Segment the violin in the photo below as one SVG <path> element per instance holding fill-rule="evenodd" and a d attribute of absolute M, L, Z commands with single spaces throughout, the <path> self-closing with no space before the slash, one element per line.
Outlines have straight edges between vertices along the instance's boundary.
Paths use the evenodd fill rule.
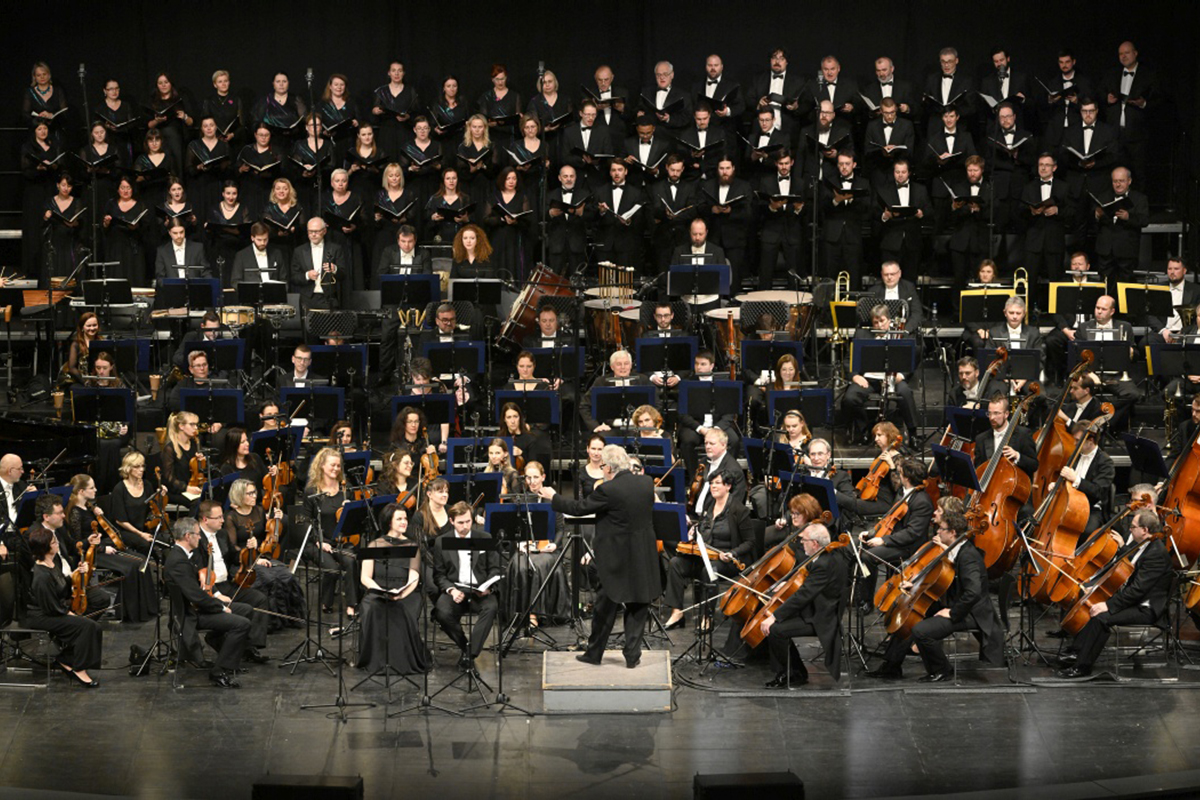
<path fill-rule="evenodd" d="M 277 469 L 274 476 L 269 473 L 263 478 L 262 489 L 262 506 L 265 511 L 269 511 L 276 503 L 276 496 L 282 501 L 281 488 L 291 484 L 294 477 L 289 462 L 282 460 L 282 452 L 275 464 L 271 464 L 272 452 L 271 448 L 267 448 L 266 453 L 268 466 L 273 466 Z"/>
<path fill-rule="evenodd" d="M 343 496 L 343 504 L 335 511 L 335 519 L 340 522 L 345 507 L 345 503 L 351 499 L 346 492 L 346 477 L 344 467 L 339 476 L 340 489 Z M 348 533 L 342 535 L 338 541 L 338 545 L 347 544 L 353 547 L 358 547 L 360 540 L 360 535 L 357 533 Z M 355 490 L 360 496 L 353 499 L 361 499 L 362 489 Z"/>
<path fill-rule="evenodd" d="M 146 530 L 153 532 L 161 526 L 170 526 L 170 520 L 167 511 L 167 496 L 161 481 L 161 467 L 155 467 L 155 476 L 159 483 L 159 489 L 147 500 L 149 510 L 146 521 Z"/>
<path fill-rule="evenodd" d="M 676 552 L 682 555 L 701 556 L 702 554 L 698 543 L 694 542 L 680 542 L 677 547 Z M 705 553 L 710 561 L 720 561 L 720 552 L 715 549 L 710 547 L 705 547 Z M 734 564 L 739 571 L 745 571 L 746 565 L 734 557 L 730 563 Z"/>
<path fill-rule="evenodd" d="M 76 544 L 82 563 L 87 565 L 85 570 L 73 572 L 71 576 L 72 586 L 71 612 L 77 615 L 83 615 L 87 609 L 87 582 L 94 565 L 95 549 L 94 545 L 89 545 L 85 554 L 83 541 Z"/>
<path fill-rule="evenodd" d="M 198 450 L 196 455 L 192 457 L 189 463 L 191 473 L 189 478 L 188 487 L 188 493 L 199 492 L 201 487 L 205 482 L 204 474 L 207 470 L 207 456 Z"/>
<path fill-rule="evenodd" d="M 211 544 L 205 536 L 208 557 L 206 566 L 198 569 L 198 578 L 202 591 L 213 597 L 215 582 L 215 575 L 213 551 Z"/>
<path fill-rule="evenodd" d="M 688 490 L 688 497 L 687 502 L 689 506 L 694 506 L 704 485 L 705 473 L 708 465 L 703 463 L 698 466 Z"/>
<path fill-rule="evenodd" d="M 884 458 L 884 452 L 874 459 L 868 473 L 855 485 L 861 499 L 870 501 L 877 498 L 882 480 L 887 477 L 890 471 L 890 466 Z M 903 435 L 898 434 L 889 444 L 888 448 L 885 452 L 896 450 L 903 442 Z"/>
<path fill-rule="evenodd" d="M 432 449 L 427 447 L 426 452 L 421 455 L 419 461 L 422 477 L 422 483 L 423 487 L 427 487 L 431 482 L 440 476 L 440 463 L 436 448 Z M 422 438 L 428 445 L 427 425 L 422 431 Z M 523 469 L 523 465 L 517 469 Z"/>
<path fill-rule="evenodd" d="M 116 549 L 122 551 L 127 549 L 122 539 L 115 526 L 110 523 L 105 515 L 93 513 L 93 530 L 95 531 L 97 528 L 109 537 Z"/>

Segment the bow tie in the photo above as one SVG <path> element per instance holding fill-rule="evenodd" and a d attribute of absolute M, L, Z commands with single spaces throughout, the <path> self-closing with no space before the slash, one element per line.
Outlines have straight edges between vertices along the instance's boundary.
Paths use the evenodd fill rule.
<path fill-rule="evenodd" d="M 613 184 L 612 187 L 614 190 L 623 189 L 625 185 L 621 184 Z"/>
<path fill-rule="evenodd" d="M 1094 130 L 1094 125 L 1084 125 L 1082 130 Z"/>
<path fill-rule="evenodd" d="M 1124 194 L 1114 194 L 1114 199 L 1122 199 L 1126 197 L 1126 195 Z"/>
<path fill-rule="evenodd" d="M 777 72 L 779 73 L 772 72 L 771 75 L 772 79 L 781 78 L 785 77 L 785 72 Z"/>
<path fill-rule="evenodd" d="M 956 131 L 945 130 L 944 132 L 944 136 L 947 137 L 953 137 L 957 135 Z"/>
<path fill-rule="evenodd" d="M 889 80 L 890 81 L 881 81 L 880 84 L 882 86 L 891 86 L 893 85 L 893 81 Z"/>
<path fill-rule="evenodd" d="M 1136 76 L 1134 71 L 1125 70 L 1123 73 L 1124 76 L 1128 76 L 1132 77 Z"/>
<path fill-rule="evenodd" d="M 706 85 L 715 85 L 719 83 L 720 79 L 719 78 L 717 79 L 709 79 L 706 81 Z"/>
<path fill-rule="evenodd" d="M 581 132 L 591 131 L 592 127 L 592 126 L 581 126 L 580 128 Z"/>
<path fill-rule="evenodd" d="M 828 81 L 824 84 L 828 87 L 831 86 L 836 87 L 837 83 L 836 81 Z"/>
<path fill-rule="evenodd" d="M 894 123 L 888 123 L 887 122 L 883 123 L 883 128 L 892 128 L 894 125 Z"/>
<path fill-rule="evenodd" d="M 952 81 L 954 79 L 954 75 L 943 75 L 941 80 L 950 80 Z"/>
<path fill-rule="evenodd" d="M 1042 180 L 1041 182 L 1040 180 L 1040 185 L 1047 186 L 1052 185 L 1052 180 Z"/>
<path fill-rule="evenodd" d="M 906 182 L 905 183 L 896 185 L 898 190 L 900 189 L 909 188 L 909 184 L 910 183 Z"/>

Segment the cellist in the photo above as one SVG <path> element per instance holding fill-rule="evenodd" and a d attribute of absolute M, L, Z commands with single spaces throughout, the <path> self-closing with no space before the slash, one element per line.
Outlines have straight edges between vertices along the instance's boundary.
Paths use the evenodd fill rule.
<path fill-rule="evenodd" d="M 1111 457 L 1098 446 L 1098 432 L 1089 430 L 1086 422 L 1076 422 L 1070 430 L 1080 448 L 1080 456 L 1074 468 L 1068 465 L 1061 467 L 1060 476 L 1086 495 L 1090 508 L 1084 535 L 1089 535 L 1096 530 L 1107 516 L 1106 505 L 1115 476 L 1115 466 Z"/>
<path fill-rule="evenodd" d="M 835 681 L 840 678 L 841 628 L 839 609 L 847 584 L 847 572 L 849 563 L 842 553 L 821 553 L 830 543 L 829 529 L 819 522 L 807 526 L 799 537 L 808 566 L 808 574 L 802 586 L 790 596 L 774 614 L 767 617 L 760 625 L 765 634 L 772 666 L 776 673 L 773 679 L 766 683 L 766 688 L 778 688 L 805 684 L 808 679 L 807 671 L 792 640 L 796 636 L 817 636 L 825 652 L 825 664 Z"/>
<path fill-rule="evenodd" d="M 1106 602 L 1097 603 L 1090 608 L 1091 617 L 1060 661 L 1062 668 L 1055 674 L 1061 679 L 1080 679 L 1088 677 L 1114 625 L 1153 625 L 1165 612 L 1171 575 L 1171 560 L 1161 537 L 1163 526 L 1157 514 L 1149 509 L 1136 513 L 1131 524 L 1132 542 L 1117 552 L 1115 559 L 1129 557 L 1134 569 L 1126 583 Z"/>
<path fill-rule="evenodd" d="M 942 599 L 933 607 L 938 609 L 914 625 L 911 639 L 892 637 L 885 653 L 883 666 L 866 673 L 869 678 L 896 679 L 903 677 L 901 664 L 915 642 L 927 674 L 918 680 L 925 683 L 945 681 L 951 679 L 951 666 L 942 646 L 943 640 L 957 631 L 979 628 L 982 635 L 981 661 L 996 665 L 1003 664 L 1003 632 L 997 612 L 989 596 L 987 585 L 987 573 L 982 552 L 964 536 L 969 524 L 963 514 L 953 510 L 944 510 L 933 541 L 938 547 L 950 549 L 947 557 L 954 565 L 954 578 Z M 912 585 L 905 582 L 901 588 L 907 591 Z"/>
<path fill-rule="evenodd" d="M 891 473 L 897 489 L 896 499 L 893 510 L 902 504 L 907 507 L 890 534 L 885 537 L 875 535 L 875 531 L 864 531 L 859 535 L 865 549 L 862 559 L 870 574 L 863 578 L 858 596 L 860 604 L 864 604 L 869 612 L 879 571 L 878 562 L 897 565 L 910 556 L 922 544 L 927 541 L 929 525 L 934 513 L 934 504 L 924 488 L 927 472 L 925 465 L 919 458 L 901 457 L 895 461 L 896 466 Z"/>

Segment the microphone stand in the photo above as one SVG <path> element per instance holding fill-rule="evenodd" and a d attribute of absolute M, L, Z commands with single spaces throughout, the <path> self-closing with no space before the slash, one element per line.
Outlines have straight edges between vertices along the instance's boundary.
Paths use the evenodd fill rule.
<path fill-rule="evenodd" d="M 97 194 L 97 179 L 93 173 L 90 183 L 91 205 L 92 210 L 91 219 L 91 236 L 92 252 L 97 253 L 98 242 L 99 210 L 97 206 L 98 199 Z M 79 63 L 79 76 L 84 115 L 85 142 L 89 138 L 90 132 L 89 122 L 90 118 L 90 111 L 87 98 L 88 92 L 86 78 L 86 68 L 84 63 Z M 110 148 L 113 146 L 105 136 Z"/>

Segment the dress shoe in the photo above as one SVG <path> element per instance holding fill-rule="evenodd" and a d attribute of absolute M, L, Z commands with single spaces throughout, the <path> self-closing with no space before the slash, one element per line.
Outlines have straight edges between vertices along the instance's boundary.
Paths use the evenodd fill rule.
<path fill-rule="evenodd" d="M 1045 635 L 1052 638 L 1067 638 L 1068 634 L 1065 630 L 1061 629 L 1056 629 L 1058 630 L 1050 631 Z"/>
<path fill-rule="evenodd" d="M 789 675 L 784 672 L 780 672 L 770 681 L 765 684 L 765 688 L 782 688 L 790 686 L 800 686 L 808 683 L 808 675 L 800 673 Z"/>
<path fill-rule="evenodd" d="M 686 623 L 686 617 L 682 616 L 673 622 L 669 622 L 664 625 L 664 630 L 668 631 L 682 628 Z"/>
<path fill-rule="evenodd" d="M 77 673 L 72 671 L 63 669 L 69 675 L 77 682 L 81 685 L 87 688 L 98 688 L 100 684 L 96 679 L 86 680 Z"/>
<path fill-rule="evenodd" d="M 921 683 L 928 683 L 945 682 L 951 680 L 951 674 L 946 672 L 926 674 L 917 680 Z"/>
<path fill-rule="evenodd" d="M 180 663 L 188 665 L 197 669 L 212 669 L 215 663 L 207 659 L 199 660 L 200 661 L 188 658 L 183 658 Z"/>
<path fill-rule="evenodd" d="M 255 648 L 248 648 L 243 655 L 243 661 L 255 664 L 266 664 L 271 660 L 269 656 L 264 655 Z"/>
<path fill-rule="evenodd" d="M 474 669 L 474 661 L 468 654 L 463 654 L 458 661 L 457 665 L 460 671 L 468 671 Z"/>
<path fill-rule="evenodd" d="M 638 667 L 641 660 L 640 655 L 637 658 L 631 661 L 631 660 L 626 659 L 626 667 L 629 669 L 633 669 Z"/>
<path fill-rule="evenodd" d="M 895 680 L 903 678 L 902 668 L 896 667 L 883 666 L 875 670 L 868 671 L 864 673 L 866 677 L 885 680 Z"/>
<path fill-rule="evenodd" d="M 1068 652 L 1063 654 L 1058 658 L 1058 662 L 1061 667 L 1065 668 L 1073 666 L 1077 663 L 1079 654 Z"/>
<path fill-rule="evenodd" d="M 1078 666 L 1073 666 L 1060 670 L 1055 673 L 1055 677 L 1066 680 L 1073 680 L 1086 678 L 1090 676 L 1091 672 L 1091 668 L 1082 668 Z"/>
<path fill-rule="evenodd" d="M 591 658 L 584 653 L 576 655 L 575 659 L 580 662 L 595 666 L 602 664 L 601 660 Z M 634 665 L 636 667 L 636 661 Z"/>
<path fill-rule="evenodd" d="M 240 686 L 236 678 L 225 672 L 210 675 L 210 680 L 212 684 L 220 688 L 227 689 L 239 688 Z"/>

